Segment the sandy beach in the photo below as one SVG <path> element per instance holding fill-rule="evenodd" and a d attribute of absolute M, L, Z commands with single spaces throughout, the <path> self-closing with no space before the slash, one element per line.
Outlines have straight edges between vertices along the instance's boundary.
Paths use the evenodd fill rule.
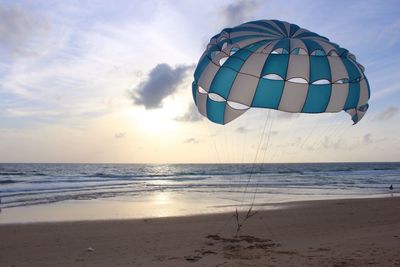
<path fill-rule="evenodd" d="M 400 198 L 383 198 L 375 199 L 331 200 L 290 203 L 283 209 L 260 211 L 246 222 L 238 236 L 235 238 L 235 221 L 233 213 L 183 217 L 108 221 L 96 221 L 53 223 L 19 224 L 0 226 L 0 266 L 14 267 L 29 266 L 219 266 L 400 266 Z"/>

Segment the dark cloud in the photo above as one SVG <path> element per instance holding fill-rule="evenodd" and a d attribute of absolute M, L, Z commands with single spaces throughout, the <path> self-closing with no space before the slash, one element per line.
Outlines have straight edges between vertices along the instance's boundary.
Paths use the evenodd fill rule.
<path fill-rule="evenodd" d="M 193 138 L 189 138 L 185 140 L 184 143 L 187 144 L 198 144 L 199 142 L 197 139 Z"/>
<path fill-rule="evenodd" d="M 363 142 L 369 144 L 369 143 L 373 143 L 372 139 L 372 135 L 369 133 L 368 133 L 364 135 L 363 138 Z"/>
<path fill-rule="evenodd" d="M 400 109 L 397 107 L 390 106 L 385 110 L 377 115 L 376 119 L 379 120 L 387 120 L 392 118 L 396 116 L 400 111 Z"/>
<path fill-rule="evenodd" d="M 193 66 L 184 65 L 180 65 L 174 68 L 164 63 L 163 64 L 159 64 L 150 71 L 148 78 L 144 81 L 136 88 L 131 92 L 131 97 L 136 105 L 143 105 L 147 109 L 151 109 L 160 108 L 163 100 L 167 97 L 175 92 L 186 76 L 187 72 L 193 68 Z"/>
<path fill-rule="evenodd" d="M 115 138 L 120 139 L 125 137 L 126 135 L 126 133 L 124 132 L 118 132 L 120 133 L 116 133 L 114 136 Z"/>
<path fill-rule="evenodd" d="M 257 0 L 239 0 L 232 3 L 225 7 L 222 11 L 222 16 L 225 25 L 231 27 L 245 22 L 249 20 L 254 19 L 253 17 L 255 13 L 259 8 L 261 3 L 261 1 Z"/>
<path fill-rule="evenodd" d="M 0 49 L 4 50 L 12 55 L 33 55 L 37 53 L 29 47 L 33 44 L 36 39 L 50 30 L 50 25 L 44 17 L 38 14 L 33 13 L 18 6 L 8 7 L 0 6 Z"/>
<path fill-rule="evenodd" d="M 381 142 L 386 140 L 386 138 L 374 138 L 372 134 L 370 133 L 368 133 L 364 135 L 362 141 L 365 144 L 373 144 Z"/>
<path fill-rule="evenodd" d="M 204 118 L 199 112 L 193 103 L 189 106 L 189 109 L 181 116 L 175 118 L 176 121 L 185 122 L 194 122 L 202 120 Z"/>

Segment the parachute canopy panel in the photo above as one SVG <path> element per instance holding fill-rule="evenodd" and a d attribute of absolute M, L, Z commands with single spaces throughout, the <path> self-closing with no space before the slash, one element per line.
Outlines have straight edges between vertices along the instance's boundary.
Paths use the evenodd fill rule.
<path fill-rule="evenodd" d="M 275 109 L 288 112 L 309 113 L 339 112 L 343 110 L 350 114 L 355 125 L 367 112 L 370 93 L 369 85 L 364 72 L 364 67 L 356 61 L 356 57 L 327 38 L 290 23 L 276 20 L 260 20 L 245 23 L 233 28 L 226 28 L 220 33 L 212 37 L 195 70 L 192 89 L 194 100 L 200 113 L 212 121 L 219 124 L 225 124 L 235 119 L 251 107 Z"/>

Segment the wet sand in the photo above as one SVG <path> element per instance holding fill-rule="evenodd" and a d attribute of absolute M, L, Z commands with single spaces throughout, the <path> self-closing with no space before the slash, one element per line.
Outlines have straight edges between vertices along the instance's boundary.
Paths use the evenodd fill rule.
<path fill-rule="evenodd" d="M 236 222 L 233 213 L 167 218 L 127 220 L 20 224 L 0 225 L 0 266 L 10 267 L 35 266 L 227 266 L 400 266 L 400 198 L 382 198 L 343 200 L 331 200 L 290 203 L 285 209 L 259 211 L 245 223 L 238 236 L 235 236 Z"/>

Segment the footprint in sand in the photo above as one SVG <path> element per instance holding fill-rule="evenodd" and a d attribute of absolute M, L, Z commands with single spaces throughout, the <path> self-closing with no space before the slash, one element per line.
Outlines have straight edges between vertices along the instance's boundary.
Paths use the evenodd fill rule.
<path fill-rule="evenodd" d="M 192 262 L 196 262 L 202 258 L 201 256 L 186 256 L 184 257 L 186 261 Z"/>

